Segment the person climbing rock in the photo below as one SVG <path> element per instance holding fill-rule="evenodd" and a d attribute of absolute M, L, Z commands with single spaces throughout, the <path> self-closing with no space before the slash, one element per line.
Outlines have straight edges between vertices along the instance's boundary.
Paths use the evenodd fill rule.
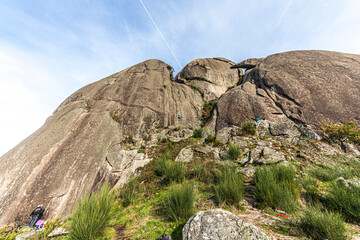
<path fill-rule="evenodd" d="M 182 120 L 182 114 L 178 114 L 178 120 Z"/>
<path fill-rule="evenodd" d="M 30 215 L 32 218 L 29 225 L 31 227 L 33 227 L 37 221 L 43 217 L 44 210 L 42 205 L 38 205 L 33 211 Z"/>

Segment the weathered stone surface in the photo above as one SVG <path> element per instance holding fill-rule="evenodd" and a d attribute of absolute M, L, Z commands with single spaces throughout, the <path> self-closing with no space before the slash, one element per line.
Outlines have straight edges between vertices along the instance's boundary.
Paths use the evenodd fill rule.
<path fill-rule="evenodd" d="M 37 235 L 37 232 L 34 230 L 30 230 L 32 231 L 22 233 L 16 236 L 15 239 L 16 240 L 28 240 L 32 238 Z"/>
<path fill-rule="evenodd" d="M 175 160 L 177 162 L 182 162 L 187 163 L 192 161 L 194 156 L 193 150 L 189 148 L 185 148 L 181 149 Z"/>
<path fill-rule="evenodd" d="M 286 115 L 289 118 L 295 121 L 305 123 L 309 125 L 318 126 L 320 122 L 325 119 L 329 119 L 338 122 L 347 122 L 350 120 L 354 120 L 360 123 L 360 109 L 358 105 L 360 98 L 360 55 L 348 54 L 336 52 L 324 51 L 291 51 L 272 55 L 268 57 L 259 65 L 253 69 L 254 73 L 255 82 L 258 87 L 268 91 L 273 88 L 275 97 L 274 100 Z"/>
<path fill-rule="evenodd" d="M 262 62 L 266 58 L 250 58 L 230 67 L 230 68 L 234 69 L 232 68 L 243 68 L 250 69 L 255 67 Z"/>
<path fill-rule="evenodd" d="M 50 238 L 62 236 L 67 235 L 69 233 L 66 229 L 59 227 L 57 228 L 56 228 L 46 237 Z"/>
<path fill-rule="evenodd" d="M 176 76 L 175 81 L 182 82 L 188 85 L 198 89 L 204 97 L 205 101 L 215 100 L 223 94 L 230 87 L 234 86 L 238 83 L 240 74 L 242 76 L 242 69 L 229 69 L 234 64 L 229 60 L 222 58 L 206 58 L 204 59 L 197 59 L 191 62 L 184 67 Z"/>
<path fill-rule="evenodd" d="M 45 215 L 49 218 L 69 214 L 82 196 L 91 192 L 107 180 L 118 185 L 126 181 L 131 171 L 135 171 L 137 166 L 142 166 L 146 160 L 139 155 L 124 156 L 120 150 L 130 146 L 122 141 L 128 136 L 133 135 L 134 140 L 141 139 L 145 135 L 150 133 L 157 127 L 169 126 L 173 128 L 178 126 L 182 129 L 193 129 L 200 126 L 203 102 L 201 95 L 186 85 L 171 81 L 170 77 L 172 70 L 167 64 L 158 60 L 148 60 L 82 88 L 73 94 L 63 102 L 47 120 L 41 128 L 0 158 L 0 164 L 4 167 L 0 168 L 0 225 L 13 221 L 15 217 L 28 215 L 38 204 L 43 204 L 46 210 Z M 177 118 L 177 114 L 182 114 L 183 118 L 180 122 Z"/>
<path fill-rule="evenodd" d="M 299 137 L 301 134 L 298 130 L 293 122 L 289 120 L 281 122 L 270 122 L 269 125 L 270 134 L 274 136 L 281 136 L 289 138 Z"/>
<path fill-rule="evenodd" d="M 258 141 L 257 145 L 251 152 L 251 159 L 254 163 L 259 164 L 272 164 L 281 162 L 285 161 L 285 157 L 282 153 L 277 151 L 272 148 L 272 143 L 270 142 L 262 141 Z"/>
<path fill-rule="evenodd" d="M 249 119 L 255 119 L 256 116 L 260 118 L 261 120 L 265 119 L 274 122 L 278 121 L 282 121 L 285 117 L 280 108 L 278 108 L 273 100 L 267 95 L 264 97 L 256 94 L 256 85 L 249 82 L 245 82 L 245 83 L 241 85 L 236 87 L 222 95 L 217 104 L 217 113 L 216 126 L 215 128 L 217 132 L 224 128 L 228 127 L 237 126 L 241 126 L 241 124 Z"/>
<path fill-rule="evenodd" d="M 293 51 L 271 55 L 266 58 L 250 71 L 246 72 L 242 84 L 227 92 L 218 100 L 217 109 L 216 131 L 234 125 L 238 126 L 248 118 L 254 119 L 256 117 L 274 122 L 280 122 L 284 120 L 284 116 L 296 123 L 306 125 L 310 129 L 317 130 L 321 121 L 327 119 L 337 122 L 346 122 L 353 120 L 360 125 L 360 109 L 357 105 L 360 101 L 360 55 L 349 54 L 325 51 Z M 308 135 L 312 139 L 319 139 L 316 135 Z"/>
<path fill-rule="evenodd" d="M 239 174 L 240 173 L 246 176 L 246 177 L 250 177 L 249 178 L 254 176 L 255 172 L 255 167 L 251 165 L 244 167 L 243 169 L 239 170 Z"/>
<path fill-rule="evenodd" d="M 249 223 L 239 218 L 234 214 L 230 212 L 220 209 L 212 209 L 214 210 L 203 211 L 199 212 L 188 220 L 183 229 L 183 240 L 230 240 L 234 239 L 238 240 L 263 239 L 270 239 L 260 230 L 256 227 Z"/>

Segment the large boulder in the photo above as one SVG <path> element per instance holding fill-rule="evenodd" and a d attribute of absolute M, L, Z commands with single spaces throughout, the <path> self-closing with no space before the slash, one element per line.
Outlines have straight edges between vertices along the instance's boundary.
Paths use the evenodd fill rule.
<path fill-rule="evenodd" d="M 271 121 L 284 121 L 284 117 L 307 128 L 300 129 L 303 135 L 308 135 L 307 129 L 319 130 L 320 121 L 329 120 L 346 123 L 351 119 L 360 125 L 360 109 L 357 105 L 360 101 L 360 55 L 349 54 L 326 51 L 291 51 L 272 55 L 266 58 L 252 69 L 247 71 L 244 77 L 243 84 L 225 93 L 219 100 L 217 107 L 216 131 L 224 128 L 239 125 L 247 119 L 257 117 Z M 311 134 L 310 138 L 318 138 L 312 135 Z"/>
<path fill-rule="evenodd" d="M 197 59 L 191 62 L 184 67 L 176 76 L 175 81 L 182 82 L 200 91 L 200 93 L 204 96 L 204 100 L 209 101 L 215 100 L 221 96 L 222 94 L 226 92 L 228 88 L 235 86 L 239 81 L 239 79 L 242 74 L 242 69 L 230 69 L 230 65 L 231 66 L 235 64 L 229 60 L 222 58 L 207 58 L 203 59 Z"/>
<path fill-rule="evenodd" d="M 220 209 L 212 209 L 214 210 L 203 211 L 199 212 L 188 220 L 183 229 L 183 240 L 230 240 L 234 239 L 239 240 L 248 240 L 271 239 L 260 230 L 256 227 L 249 223 L 241 219 L 234 214 L 230 212 Z"/>
<path fill-rule="evenodd" d="M 231 69 L 238 68 L 243 68 L 250 69 L 255 67 L 259 64 L 265 59 L 263 58 L 252 58 L 245 60 L 235 65 L 231 66 Z"/>
<path fill-rule="evenodd" d="M 0 195 L 0 225 L 12 222 L 15 217 L 27 216 L 37 205 L 42 204 L 46 210 L 45 215 L 49 218 L 68 215 L 74 208 L 80 198 L 98 188 L 103 182 L 108 181 L 118 186 L 127 181 L 131 173 L 148 162 L 145 156 L 131 151 L 122 151 L 128 144 L 132 144 L 132 139 L 141 139 L 159 127 L 166 126 L 181 127 L 181 129 L 193 129 L 201 124 L 201 112 L 203 101 L 200 94 L 187 85 L 178 83 L 171 80 L 172 70 L 170 66 L 160 60 L 148 60 L 82 88 L 73 94 L 63 102 L 47 120 L 41 128 L 0 158 Z M 184 115 L 182 120 L 177 119 L 178 114 Z"/>

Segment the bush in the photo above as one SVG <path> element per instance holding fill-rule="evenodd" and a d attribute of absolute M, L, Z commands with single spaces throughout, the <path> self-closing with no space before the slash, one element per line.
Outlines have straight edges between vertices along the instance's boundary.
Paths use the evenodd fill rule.
<path fill-rule="evenodd" d="M 220 145 L 222 144 L 220 140 L 217 138 L 215 134 L 208 134 L 206 138 L 205 139 L 205 143 L 213 143 L 215 145 Z"/>
<path fill-rule="evenodd" d="M 196 138 L 202 138 L 203 136 L 202 128 L 195 128 L 193 133 L 193 137 Z"/>
<path fill-rule="evenodd" d="M 110 213 L 115 201 L 115 196 L 113 192 L 110 192 L 110 184 L 105 184 L 99 192 L 94 193 L 89 197 L 86 196 L 81 199 L 75 211 L 72 216 L 70 236 L 70 239 L 78 239 L 80 240 L 87 239 L 91 240 L 99 238 L 103 236 L 105 228 L 107 227 L 111 218 L 111 214 Z"/>
<path fill-rule="evenodd" d="M 310 171 L 311 175 L 320 180 L 323 181 L 327 182 L 332 181 L 340 177 L 349 178 L 351 177 L 351 168 L 343 169 L 338 166 L 333 166 L 335 167 L 327 167 L 312 169 L 314 170 Z"/>
<path fill-rule="evenodd" d="M 206 123 L 208 119 L 212 116 L 213 110 L 216 106 L 217 102 L 215 101 L 209 102 L 205 101 L 203 107 L 203 116 L 202 114 L 203 119 L 203 123 Z"/>
<path fill-rule="evenodd" d="M 354 187 L 356 186 L 348 187 L 341 182 L 332 183 L 329 194 L 325 199 L 325 203 L 328 208 L 341 212 L 346 219 L 353 222 L 360 223 L 360 187 Z"/>
<path fill-rule="evenodd" d="M 255 135 L 256 133 L 256 127 L 254 121 L 250 120 L 249 120 L 245 122 L 242 127 L 242 131 L 246 134 L 251 135 Z"/>
<path fill-rule="evenodd" d="M 302 180 L 302 185 L 305 191 L 304 195 L 304 199 L 310 204 L 316 204 L 320 202 L 321 198 L 318 188 L 319 188 L 319 185 L 317 180 L 311 177 L 307 177 Z"/>
<path fill-rule="evenodd" d="M 126 184 L 121 188 L 120 192 L 121 204 L 125 207 L 129 206 L 134 200 L 136 196 L 136 190 L 137 180 L 136 178 L 132 176 Z"/>
<path fill-rule="evenodd" d="M 228 205 L 232 205 L 238 208 L 240 205 L 240 203 L 243 199 L 245 192 L 245 187 L 243 181 L 243 179 L 241 175 L 236 173 L 235 169 L 229 168 L 224 168 L 222 171 L 221 176 L 219 176 L 219 180 L 220 180 L 219 184 L 215 186 L 215 191 L 219 199 L 219 202 L 224 202 Z"/>
<path fill-rule="evenodd" d="M 280 209 L 289 212 L 293 212 L 297 209 L 299 192 L 299 188 L 297 184 L 294 179 L 295 173 L 295 169 L 289 166 L 279 165 L 281 166 L 264 167 L 256 169 L 254 179 L 256 189 L 255 191 L 255 195 L 257 199 L 262 205 L 266 206 Z"/>
<path fill-rule="evenodd" d="M 152 136 L 151 134 L 147 134 L 143 136 L 143 140 L 146 142 L 150 141 Z"/>
<path fill-rule="evenodd" d="M 159 159 L 158 163 L 155 169 L 157 175 L 160 176 L 164 176 L 165 183 L 177 182 L 181 182 L 184 180 L 186 172 L 184 165 L 182 162 L 175 162 L 171 160 L 166 155 L 164 156 L 159 158 Z"/>
<path fill-rule="evenodd" d="M 345 226 L 344 221 L 340 214 L 325 210 L 326 211 L 321 211 L 320 207 L 311 206 L 306 209 L 304 214 L 300 220 L 300 227 L 306 235 L 313 239 L 323 239 L 340 240 L 347 239 Z"/>
<path fill-rule="evenodd" d="M 134 144 L 135 142 L 132 134 L 125 136 L 124 141 L 123 139 L 123 143 L 128 144 Z"/>
<path fill-rule="evenodd" d="M 227 151 L 228 155 L 230 160 L 234 160 L 234 161 L 238 159 L 241 154 L 241 151 L 239 146 L 238 145 L 234 145 L 230 143 L 229 147 Z"/>
<path fill-rule="evenodd" d="M 360 144 L 360 127 L 355 124 L 355 123 L 351 121 L 350 120 L 348 124 L 339 123 L 335 123 L 330 121 L 323 121 L 321 124 L 321 128 L 324 132 L 326 135 L 326 137 L 324 137 L 330 141 L 337 141 L 343 142 L 348 141 L 354 143 Z"/>
<path fill-rule="evenodd" d="M 182 223 L 186 221 L 194 214 L 194 210 L 195 194 L 193 184 L 188 183 L 181 186 L 175 185 L 170 188 L 167 198 L 167 206 L 166 211 L 169 217 L 178 222 Z"/>

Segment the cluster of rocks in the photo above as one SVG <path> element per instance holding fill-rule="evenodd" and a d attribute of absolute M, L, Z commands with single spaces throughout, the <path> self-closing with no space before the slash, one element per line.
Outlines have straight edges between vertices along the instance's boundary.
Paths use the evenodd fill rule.
<path fill-rule="evenodd" d="M 292 51 L 269 56 L 263 59 L 249 59 L 237 64 L 225 58 L 210 58 L 193 60 L 172 79 L 173 73 L 172 67 L 159 60 L 154 59 L 143 62 L 81 88 L 69 97 L 58 107 L 41 128 L 0 158 L 0 215 L 0 224 L 5 224 L 19 215 L 24 215 L 37 205 L 45 203 L 51 217 L 68 215 L 82 196 L 91 192 L 106 181 L 110 181 L 113 185 L 120 186 L 125 183 L 133 172 L 150 161 L 147 156 L 136 151 L 142 144 L 146 144 L 146 138 L 152 134 L 150 144 L 155 142 L 158 137 L 167 137 L 175 141 L 191 136 L 194 129 L 202 125 L 206 133 L 217 135 L 219 139 L 225 143 L 242 141 L 231 135 L 229 130 L 239 127 L 246 121 L 257 117 L 261 119 L 257 126 L 259 137 L 265 137 L 267 133 L 275 137 L 283 138 L 292 143 L 297 142 L 300 136 L 318 140 L 319 123 L 323 120 L 331 120 L 344 123 L 350 120 L 360 123 L 360 93 L 360 55 L 323 51 Z M 249 149 L 246 157 L 263 164 L 282 161 L 284 157 L 269 144 L 257 141 L 254 149 Z M 217 102 L 208 121 L 204 123 L 203 108 L 205 102 Z M 128 138 L 137 140 L 134 149 L 129 149 L 123 141 Z M 184 150 L 182 158 L 187 158 L 190 153 Z M 172 131 L 175 127 L 181 130 Z M 183 117 L 177 118 L 180 113 Z M 244 74 L 242 68 L 246 69 Z"/>

